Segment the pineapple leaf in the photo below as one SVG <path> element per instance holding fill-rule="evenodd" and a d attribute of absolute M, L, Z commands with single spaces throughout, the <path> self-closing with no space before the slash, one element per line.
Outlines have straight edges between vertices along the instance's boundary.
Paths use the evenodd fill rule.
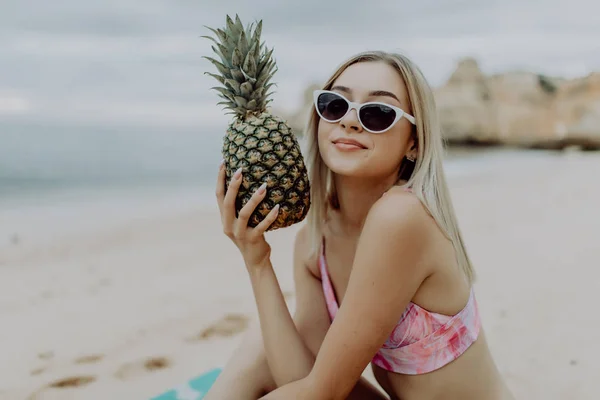
<path fill-rule="evenodd" d="M 246 80 L 252 83 L 253 83 L 257 80 L 249 75 L 242 69 L 241 70 L 241 71 L 245 79 Z"/>
<path fill-rule="evenodd" d="M 228 54 L 232 52 L 236 45 L 236 43 L 234 38 L 232 35 L 228 35 L 227 38 L 227 40 L 223 43 L 225 47 L 229 50 L 228 53 Z"/>
<path fill-rule="evenodd" d="M 247 106 L 247 100 L 244 98 L 239 96 L 235 96 L 234 98 L 235 102 L 238 106 L 244 108 L 244 110 Z"/>
<path fill-rule="evenodd" d="M 235 19 L 235 26 L 237 31 L 236 32 L 237 35 L 242 35 L 240 34 L 244 32 L 244 27 L 238 14 L 236 12 Z"/>
<path fill-rule="evenodd" d="M 240 49 L 235 48 L 233 51 L 232 62 L 232 66 L 235 67 L 240 67 L 243 60 L 242 61 L 242 56 L 239 50 Z"/>
<path fill-rule="evenodd" d="M 249 82 L 245 82 L 240 85 L 239 84 L 240 92 L 241 96 L 242 96 L 247 99 L 251 97 L 250 96 L 252 92 L 252 84 Z"/>
<path fill-rule="evenodd" d="M 237 107 L 236 102 L 230 99 L 228 99 L 224 96 L 220 95 L 218 96 L 224 100 L 223 104 L 224 103 L 230 104 L 229 105 L 230 107 L 234 106 Z"/>
<path fill-rule="evenodd" d="M 233 34 L 235 33 L 236 29 L 235 25 L 232 19 L 229 15 L 226 15 L 226 25 L 227 31 L 232 33 Z"/>
<path fill-rule="evenodd" d="M 261 72 L 262 77 L 263 76 L 267 76 L 269 80 L 274 74 L 273 73 L 274 66 L 275 68 L 275 64 L 272 60 L 268 65 L 265 66 Z"/>
<path fill-rule="evenodd" d="M 244 61 L 242 69 L 246 72 L 245 73 L 251 77 L 255 77 L 256 75 L 256 61 L 253 56 L 253 52 L 248 52 Z"/>
<path fill-rule="evenodd" d="M 264 91 L 264 87 L 259 87 L 253 91 L 249 98 L 252 100 L 260 100 L 263 96 Z"/>
<path fill-rule="evenodd" d="M 212 77 L 219 81 L 220 83 L 224 85 L 225 84 L 225 80 L 222 76 L 214 74 L 209 72 L 205 72 L 204 74 Z"/>
<path fill-rule="evenodd" d="M 224 56 L 223 63 L 228 67 L 230 67 L 231 53 L 224 45 L 220 44 L 219 43 L 218 48 L 223 56 Z"/>
<path fill-rule="evenodd" d="M 256 63 L 258 63 L 260 58 L 260 47 L 258 43 L 258 41 L 253 41 L 252 47 L 250 51 L 253 55 L 253 57 Z"/>
<path fill-rule="evenodd" d="M 254 26 L 254 22 L 251 22 L 247 24 L 245 30 L 246 36 L 249 37 L 252 32 L 253 26 Z"/>
<path fill-rule="evenodd" d="M 240 93 L 240 85 L 236 80 L 230 79 L 225 79 L 225 83 L 231 88 L 236 95 L 239 95 Z"/>
<path fill-rule="evenodd" d="M 230 69 L 230 76 L 234 79 L 239 82 L 241 82 L 245 81 L 245 77 L 243 73 L 243 72 L 238 69 L 232 69 L 234 68 Z"/>
<path fill-rule="evenodd" d="M 216 37 L 202 36 L 214 42 L 212 48 L 216 58 L 204 57 L 217 67 L 219 73 L 205 73 L 221 83 L 224 87 L 214 87 L 221 100 L 218 104 L 231 111 L 227 114 L 234 114 L 241 118 L 245 118 L 249 113 L 262 112 L 266 110 L 265 106 L 271 101 L 268 97 L 273 93 L 268 91 L 277 85 L 269 83 L 277 69 L 273 54 L 274 48 L 269 48 L 261 39 L 263 24 L 262 20 L 244 25 L 237 13 L 234 17 L 227 15 L 225 26 L 221 29 L 208 28 Z"/>
<path fill-rule="evenodd" d="M 259 44 L 262 33 L 262 29 L 263 23 L 262 25 L 262 20 L 260 20 L 257 25 L 254 31 L 254 33 L 252 38 L 252 42 L 257 43 Z"/>
<path fill-rule="evenodd" d="M 218 45 L 219 43 L 219 41 L 218 41 L 214 38 L 210 36 L 204 35 L 203 35 L 199 37 L 204 38 L 210 40 L 216 44 Z"/>
<path fill-rule="evenodd" d="M 227 57 L 220 51 L 221 50 L 214 47 L 216 46 L 211 46 L 211 48 L 215 54 L 216 53 L 221 59 L 221 62 L 225 65 L 227 62 Z"/>
<path fill-rule="evenodd" d="M 237 48 L 240 52 L 242 56 L 242 57 L 246 54 L 248 53 L 248 42 L 244 31 L 242 30 L 240 34 L 239 39 L 237 44 Z"/>
<path fill-rule="evenodd" d="M 232 101 L 234 101 L 234 97 L 228 89 L 221 87 L 212 87 L 211 90 L 215 90 L 225 97 L 225 99 Z"/>
<path fill-rule="evenodd" d="M 255 65 L 257 62 L 259 54 L 257 54 L 256 49 L 257 47 L 256 42 L 252 42 L 250 46 L 248 52 L 247 57 L 251 56 L 253 58 Z"/>
<path fill-rule="evenodd" d="M 260 74 L 264 68 L 270 64 L 274 64 L 275 62 L 273 58 L 272 59 L 272 54 L 274 49 L 269 50 L 265 50 L 265 53 L 262 58 L 261 63 L 258 67 L 258 73 Z"/>
<path fill-rule="evenodd" d="M 223 30 L 219 29 L 216 30 L 210 27 L 206 26 L 203 26 L 208 29 L 212 32 L 218 37 L 221 42 L 225 42 L 227 40 L 227 36 Z"/>
<path fill-rule="evenodd" d="M 266 85 L 273 76 L 272 72 L 271 74 L 267 69 L 264 69 L 262 73 L 260 75 L 257 81 L 255 86 L 258 87 L 262 87 Z"/>
<path fill-rule="evenodd" d="M 224 65 L 215 59 L 210 57 L 204 56 L 201 57 L 204 58 L 211 62 L 212 64 L 216 66 L 219 71 L 222 75 L 227 76 L 229 71 Z"/>
<path fill-rule="evenodd" d="M 264 90 L 266 91 L 270 88 L 274 86 L 277 87 L 277 84 L 275 83 L 270 83 L 266 85 L 265 84 Z M 264 97 L 268 97 L 268 93 L 267 95 Z"/>
<path fill-rule="evenodd" d="M 257 104 L 256 100 L 252 99 L 254 100 L 250 100 L 247 104 L 247 109 L 253 111 L 257 110 Z"/>

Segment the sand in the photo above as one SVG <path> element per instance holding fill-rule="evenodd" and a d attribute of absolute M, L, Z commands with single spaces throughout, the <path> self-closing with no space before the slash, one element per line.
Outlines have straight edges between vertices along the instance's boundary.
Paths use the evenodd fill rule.
<path fill-rule="evenodd" d="M 222 234 L 215 205 L 194 203 L 193 197 L 180 201 L 159 204 L 143 196 L 132 202 L 114 203 L 112 207 L 82 206 L 61 202 L 52 207 L 0 208 L 0 399 L 146 399 L 184 382 L 189 378 L 223 365 L 256 315 L 251 288 L 238 251 Z M 485 163 L 466 160 L 461 169 L 448 173 L 452 197 L 469 250 L 478 272 L 476 287 L 483 322 L 493 354 L 511 389 L 519 399 L 599 399 L 596 362 L 600 357 L 600 319 L 595 312 L 600 299 L 600 183 L 600 154 L 535 153 L 506 157 L 501 153 L 487 156 Z M 269 234 L 275 268 L 291 309 L 294 305 L 291 252 L 296 226 Z"/>

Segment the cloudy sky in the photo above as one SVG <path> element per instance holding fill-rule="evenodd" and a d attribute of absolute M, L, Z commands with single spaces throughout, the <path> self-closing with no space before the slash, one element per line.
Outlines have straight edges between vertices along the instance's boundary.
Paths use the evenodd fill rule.
<path fill-rule="evenodd" d="M 210 54 L 210 43 L 198 36 L 209 33 L 203 26 L 221 27 L 226 13 L 239 13 L 243 22 L 264 19 L 263 38 L 274 47 L 279 69 L 275 79 L 279 84 L 274 103 L 283 108 L 297 107 L 303 88 L 312 81 L 324 79 L 343 59 L 355 52 L 376 48 L 402 51 L 417 61 L 433 85 L 442 84 L 461 57 L 475 56 L 487 73 L 524 68 L 553 75 L 576 76 L 600 69 L 600 5 L 594 0 L 388 0 L 305 0 L 292 2 L 277 0 L 58 0 L 3 0 L 0 6 L 0 123 L 26 121 L 48 124 L 189 127 L 226 120 L 216 103 L 219 99 L 208 89 L 216 83 L 202 72 L 213 69 L 201 56 Z"/>

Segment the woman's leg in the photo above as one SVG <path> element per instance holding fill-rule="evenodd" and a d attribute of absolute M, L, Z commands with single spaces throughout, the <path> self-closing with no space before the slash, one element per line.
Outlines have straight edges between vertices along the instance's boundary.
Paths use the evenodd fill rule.
<path fill-rule="evenodd" d="M 277 388 L 268 366 L 265 354 L 261 335 L 260 326 L 257 324 L 252 326 L 230 359 L 206 396 L 204 400 L 255 400 Z M 388 400 L 386 396 L 362 377 L 347 400 Z"/>
<path fill-rule="evenodd" d="M 389 400 L 388 396 L 384 394 L 384 392 L 380 390 L 373 385 L 363 377 L 361 378 L 347 399 L 348 400 Z"/>
<path fill-rule="evenodd" d="M 268 366 L 265 354 L 261 335 L 260 326 L 257 324 L 252 326 L 246 334 L 240 345 L 238 346 L 206 396 L 204 400 L 255 400 L 267 393 L 275 389 L 276 387 Z"/>

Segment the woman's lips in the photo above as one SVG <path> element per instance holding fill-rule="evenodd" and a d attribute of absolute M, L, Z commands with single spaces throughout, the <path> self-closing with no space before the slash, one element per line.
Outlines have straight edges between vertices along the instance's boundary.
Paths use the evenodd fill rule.
<path fill-rule="evenodd" d="M 349 139 L 337 139 L 333 141 L 333 143 L 335 147 L 341 150 L 362 150 L 366 149 L 366 146 L 355 140 Z"/>

